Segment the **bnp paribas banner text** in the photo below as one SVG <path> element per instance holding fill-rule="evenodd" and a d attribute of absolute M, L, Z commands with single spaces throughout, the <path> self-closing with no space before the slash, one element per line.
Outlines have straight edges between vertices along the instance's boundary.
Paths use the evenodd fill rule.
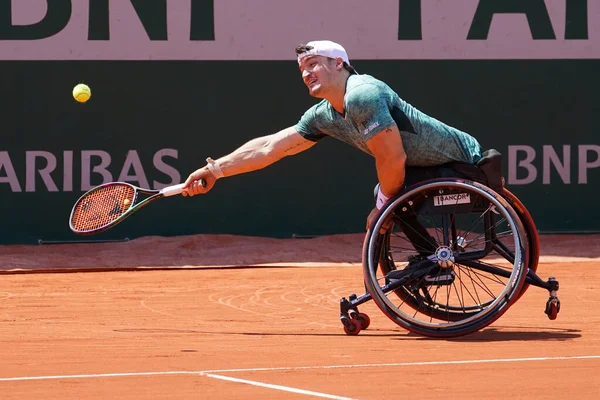
<path fill-rule="evenodd" d="M 600 2 L 589 0 L 307 0 L 300 1 L 244 0 L 117 0 L 0 0 L 0 58 L 14 60 L 130 60 L 289 60 L 295 44 L 322 37 L 342 42 L 353 59 L 600 59 Z"/>
<path fill-rule="evenodd" d="M 502 152 L 507 186 L 525 202 L 541 231 L 600 231 L 600 210 L 595 203 L 600 182 L 600 136 L 597 120 L 600 110 L 600 1 L 582 0 L 113 0 L 0 0 L 0 107 L 2 114 L 0 149 L 0 215 L 8 228 L 0 233 L 0 243 L 74 238 L 66 223 L 72 205 L 84 191 L 104 182 L 120 180 L 155 189 L 181 182 L 208 157 L 219 157 L 257 136 L 267 135 L 294 124 L 316 100 L 308 95 L 295 62 L 294 46 L 311 40 L 328 39 L 343 43 L 358 70 L 386 81 L 404 99 L 426 113 L 477 137 L 485 148 L 495 148 Z M 202 233 L 248 234 L 284 237 L 364 231 L 364 219 L 373 206 L 373 186 L 378 182 L 372 158 L 342 143 L 325 139 L 305 153 L 285 159 L 264 170 L 220 180 L 209 195 L 191 199 L 177 196 L 148 207 L 142 214 L 101 235 L 105 238 Z M 70 91 L 79 81 L 91 85 L 92 99 L 83 105 L 74 101 Z"/>

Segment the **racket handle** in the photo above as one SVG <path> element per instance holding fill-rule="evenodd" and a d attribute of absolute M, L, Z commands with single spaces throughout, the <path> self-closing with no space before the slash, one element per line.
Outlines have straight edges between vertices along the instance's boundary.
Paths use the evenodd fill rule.
<path fill-rule="evenodd" d="M 164 188 L 159 192 L 162 194 L 166 197 L 181 194 L 185 185 L 184 183 L 176 185 L 170 186 Z M 206 182 L 204 179 L 200 179 L 200 184 L 204 187 L 206 187 Z"/>

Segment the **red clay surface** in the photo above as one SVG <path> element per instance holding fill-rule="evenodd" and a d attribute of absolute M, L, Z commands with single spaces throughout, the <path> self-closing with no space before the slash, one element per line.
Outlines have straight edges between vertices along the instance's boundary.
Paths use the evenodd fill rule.
<path fill-rule="evenodd" d="M 600 297 L 600 236 L 542 236 L 540 277 L 556 276 L 560 283 L 561 312 L 553 322 L 543 313 L 548 291 L 533 287 L 493 325 L 471 335 L 451 340 L 429 339 L 407 333 L 382 314 L 372 301 L 359 308 L 371 317 L 371 327 L 355 337 L 345 335 L 339 319 L 339 299 L 353 293 L 364 294 L 360 261 L 362 235 L 346 235 L 304 240 L 250 238 L 227 236 L 165 238 L 149 237 L 122 243 L 37 246 L 0 246 L 1 285 L 0 290 L 0 391 L 2 399 L 174 399 L 286 399 L 319 398 L 388 399 L 393 398 L 450 399 L 600 399 Z M 79 271 L 71 273 L 44 273 L 40 271 Z"/>

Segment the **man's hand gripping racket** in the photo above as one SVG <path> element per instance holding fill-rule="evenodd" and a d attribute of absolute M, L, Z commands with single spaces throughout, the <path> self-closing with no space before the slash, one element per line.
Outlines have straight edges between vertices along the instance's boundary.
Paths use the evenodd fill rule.
<path fill-rule="evenodd" d="M 74 205 L 69 220 L 69 224 L 72 231 L 80 235 L 88 235 L 102 232 L 120 223 L 127 217 L 144 206 L 155 200 L 165 197 L 182 194 L 185 183 L 166 187 L 160 190 L 143 189 L 125 182 L 111 182 L 96 187 L 83 194 Z M 203 178 L 198 181 L 205 188 L 207 183 Z M 140 195 L 150 196 L 142 199 Z"/>

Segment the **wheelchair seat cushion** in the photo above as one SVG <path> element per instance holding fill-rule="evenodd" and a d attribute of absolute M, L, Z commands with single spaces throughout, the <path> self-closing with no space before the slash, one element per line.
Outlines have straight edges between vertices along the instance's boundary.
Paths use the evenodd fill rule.
<path fill-rule="evenodd" d="M 488 186 L 497 192 L 502 190 L 504 186 L 504 182 L 502 164 L 502 155 L 496 149 L 491 149 L 483 152 L 482 157 L 476 165 L 460 162 L 452 162 L 437 166 L 421 167 L 407 166 L 404 187 L 408 187 L 428 180 L 439 178 L 451 178 L 468 179 Z M 376 197 L 379 184 L 374 187 L 374 195 Z"/>

